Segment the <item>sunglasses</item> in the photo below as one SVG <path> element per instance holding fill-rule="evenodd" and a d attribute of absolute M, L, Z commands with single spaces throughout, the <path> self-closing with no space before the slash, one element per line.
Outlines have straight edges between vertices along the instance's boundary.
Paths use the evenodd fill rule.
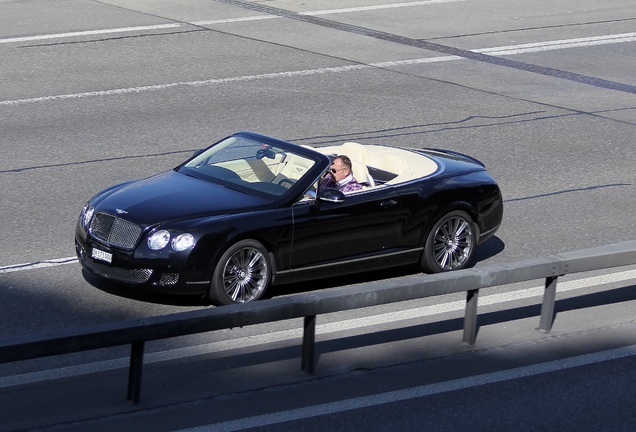
<path fill-rule="evenodd" d="M 332 168 L 331 170 L 330 168 L 330 172 L 333 174 L 335 174 L 340 171 L 347 169 L 348 168 L 336 169 Z"/>

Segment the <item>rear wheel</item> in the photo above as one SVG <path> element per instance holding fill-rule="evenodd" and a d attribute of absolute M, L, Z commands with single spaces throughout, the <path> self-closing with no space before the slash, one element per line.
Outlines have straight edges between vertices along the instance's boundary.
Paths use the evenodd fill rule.
<path fill-rule="evenodd" d="M 434 226 L 427 238 L 421 262 L 422 269 L 428 273 L 435 273 L 461 269 L 467 267 L 473 257 L 476 246 L 476 230 L 471 217 L 463 211 L 453 211 L 443 216 Z"/>
<path fill-rule="evenodd" d="M 253 240 L 244 240 L 236 243 L 226 250 L 215 267 L 209 292 L 209 300 L 216 305 L 226 305 L 236 303 L 244 303 L 257 300 L 263 296 L 271 281 L 271 264 L 266 248 L 260 243 Z"/>

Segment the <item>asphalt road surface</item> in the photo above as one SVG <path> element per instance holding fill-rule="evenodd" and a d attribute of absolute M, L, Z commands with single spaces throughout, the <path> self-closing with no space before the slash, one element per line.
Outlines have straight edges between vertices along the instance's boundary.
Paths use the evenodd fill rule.
<path fill-rule="evenodd" d="M 478 267 L 632 240 L 636 237 L 636 75 L 636 4 L 631 0 L 566 0 L 561 2 L 472 0 L 389 1 L 385 0 L 243 1 L 239 0 L 168 2 L 119 0 L 89 1 L 0 0 L 0 278 L 2 338 L 205 308 L 198 300 L 94 288 L 85 280 L 74 257 L 73 232 L 81 206 L 96 192 L 115 183 L 168 170 L 197 150 L 233 132 L 246 129 L 314 147 L 354 141 L 412 148 L 445 148 L 477 156 L 499 182 L 505 198 L 505 220 L 496 237 L 480 248 Z M 542 281 L 493 289 L 480 295 L 480 329 L 475 347 L 461 344 L 463 296 L 449 296 L 319 317 L 316 374 L 300 373 L 300 322 L 284 322 L 148 344 L 141 404 L 125 404 L 127 347 L 0 365 L 0 429 L 165 431 L 188 430 L 478 430 L 633 431 L 636 427 L 634 407 L 636 320 L 635 268 L 571 276 L 560 283 L 557 319 L 550 334 L 536 331 Z M 404 270 L 283 287 L 273 295 L 285 295 L 378 279 L 411 276 Z"/>

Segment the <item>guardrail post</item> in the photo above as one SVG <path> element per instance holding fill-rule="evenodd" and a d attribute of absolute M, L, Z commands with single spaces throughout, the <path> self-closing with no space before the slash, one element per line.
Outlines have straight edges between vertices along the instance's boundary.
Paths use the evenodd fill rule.
<path fill-rule="evenodd" d="M 137 404 L 140 400 L 141 381 L 143 362 L 144 346 L 144 342 L 134 342 L 131 347 L 131 353 L 129 373 L 127 400 Z"/>
<path fill-rule="evenodd" d="M 464 342 L 470 345 L 474 345 L 476 340 L 477 332 L 477 308 L 479 289 L 467 291 L 466 309 L 465 312 L 464 327 L 463 342 Z"/>
<path fill-rule="evenodd" d="M 546 277 L 543 301 L 541 311 L 539 330 L 544 332 L 548 332 L 551 330 L 555 317 L 555 304 L 557 280 L 557 276 Z"/>
<path fill-rule="evenodd" d="M 304 321 L 303 343 L 302 362 L 301 369 L 309 373 L 313 373 L 314 369 L 314 352 L 315 338 L 316 316 L 305 316 Z"/>

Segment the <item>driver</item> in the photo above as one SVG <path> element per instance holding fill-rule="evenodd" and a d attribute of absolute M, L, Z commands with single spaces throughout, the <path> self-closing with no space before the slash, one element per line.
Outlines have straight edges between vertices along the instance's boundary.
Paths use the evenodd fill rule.
<path fill-rule="evenodd" d="M 332 164 L 326 176 L 319 184 L 318 191 L 321 192 L 327 188 L 335 188 L 343 192 L 348 192 L 360 190 L 362 189 L 362 185 L 354 178 L 352 171 L 352 164 L 350 158 L 344 155 L 339 155 L 334 157 Z"/>

